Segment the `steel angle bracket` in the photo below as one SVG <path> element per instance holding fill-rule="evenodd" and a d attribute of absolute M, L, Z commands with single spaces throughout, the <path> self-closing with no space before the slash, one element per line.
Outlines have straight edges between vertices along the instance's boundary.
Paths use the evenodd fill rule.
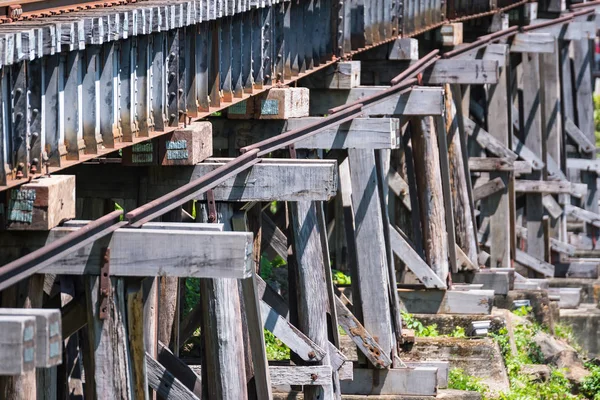
<path fill-rule="evenodd" d="M 107 247 L 102 249 L 102 255 L 100 273 L 100 278 L 99 297 L 100 301 L 99 308 L 99 319 L 102 320 L 108 319 L 109 315 L 109 301 L 111 292 L 110 271 L 110 248 Z"/>

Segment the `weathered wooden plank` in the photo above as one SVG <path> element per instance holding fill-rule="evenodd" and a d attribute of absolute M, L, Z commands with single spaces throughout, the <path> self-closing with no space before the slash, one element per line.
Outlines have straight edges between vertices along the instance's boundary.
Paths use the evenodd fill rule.
<path fill-rule="evenodd" d="M 401 199 L 404 205 L 408 211 L 412 210 L 409 193 L 409 185 L 404 180 L 397 172 L 390 168 L 387 179 L 389 187 L 395 195 Z"/>
<path fill-rule="evenodd" d="M 327 292 L 322 246 L 320 238 L 320 228 L 318 223 L 316 206 L 314 202 L 301 201 L 294 203 L 290 203 L 290 223 L 293 234 L 293 253 L 296 260 L 296 281 L 298 316 L 298 325 L 300 330 L 320 347 L 326 350 L 328 345 L 327 322 Z M 333 388 L 329 386 L 304 386 L 304 398 L 312 400 L 321 399 L 330 400 L 334 398 Z M 328 353 L 317 365 L 331 365 Z"/>
<path fill-rule="evenodd" d="M 446 285 L 433 271 L 419 255 L 402 235 L 394 228 L 390 226 L 390 234 L 392 249 L 396 255 L 416 276 L 427 288 L 432 288 L 445 289 Z"/>
<path fill-rule="evenodd" d="M 271 366 L 269 370 L 271 381 L 274 386 L 289 385 L 317 386 L 329 386 L 332 384 L 331 379 L 332 368 L 328 365 L 315 365 L 311 366 Z"/>
<path fill-rule="evenodd" d="M 555 53 L 555 37 L 548 33 L 528 32 L 530 33 L 519 33 L 514 36 L 509 50 L 514 53 Z"/>
<path fill-rule="evenodd" d="M 434 314 L 438 313 L 447 314 L 490 314 L 493 303 L 493 298 L 494 294 L 493 290 L 448 291 L 432 290 L 409 290 L 399 289 L 398 291 L 401 303 L 407 312 L 414 313 Z"/>
<path fill-rule="evenodd" d="M 38 368 L 48 368 L 62 363 L 62 342 L 61 315 L 60 310 L 23 308 L 0 308 L 0 316 L 22 316 L 35 317 L 36 334 L 35 343 L 35 366 Z"/>
<path fill-rule="evenodd" d="M 107 319 L 99 319 L 102 299 L 100 292 L 100 276 L 84 277 L 86 297 L 88 306 L 88 324 L 87 328 L 89 340 L 91 347 L 86 355 L 90 366 L 86 366 L 86 396 L 92 396 L 92 398 L 131 398 L 133 394 L 133 379 L 130 353 L 127 341 L 124 282 L 122 278 L 110 278 L 110 291 L 106 305 Z"/>
<path fill-rule="evenodd" d="M 570 204 L 564 204 L 564 212 L 569 215 L 580 221 L 585 222 L 592 225 L 596 227 L 600 227 L 600 215 L 590 211 L 574 206 Z"/>
<path fill-rule="evenodd" d="M 544 207 L 548 212 L 553 219 L 557 219 L 558 218 L 562 215 L 563 211 L 561 206 L 556 201 L 552 195 L 544 195 L 542 198 L 542 203 Z"/>
<path fill-rule="evenodd" d="M 537 171 L 543 169 L 545 163 L 528 147 L 523 143 L 514 135 L 512 137 L 512 149 L 518 156 L 524 160 L 529 162 L 533 169 Z"/>
<path fill-rule="evenodd" d="M 580 151 L 587 153 L 592 153 L 595 148 L 595 144 L 591 142 L 588 138 L 575 124 L 569 117 L 565 117 L 565 124 L 564 128 L 568 137 L 572 139 L 578 147 Z"/>
<path fill-rule="evenodd" d="M 354 379 L 351 381 L 345 381 L 341 383 L 342 393 L 350 395 L 409 395 L 434 396 L 437 392 L 437 368 L 433 367 L 418 367 L 416 368 L 405 368 L 385 370 L 366 369 L 360 368 L 354 370 Z"/>
<path fill-rule="evenodd" d="M 572 260 L 566 260 L 562 262 L 555 263 L 555 277 L 579 278 L 598 279 L 600 271 L 600 263 L 591 261 L 571 259 Z"/>
<path fill-rule="evenodd" d="M 531 163 L 520 161 L 515 161 L 505 158 L 491 158 L 469 157 L 469 171 L 486 172 L 502 172 L 511 171 L 517 174 L 527 174 L 532 172 Z"/>
<path fill-rule="evenodd" d="M 363 108 L 362 116 L 375 116 L 379 115 L 402 116 L 443 115 L 443 91 L 439 88 L 415 87 L 407 93 L 392 95 L 379 102 L 371 104 L 367 107 Z M 329 113 L 329 109 L 358 100 L 365 97 L 380 93 L 389 87 L 382 86 L 380 87 L 360 87 L 349 90 L 312 90 L 310 94 L 310 115 L 325 115 Z"/>
<path fill-rule="evenodd" d="M 438 139 L 432 118 L 422 118 L 418 120 L 411 121 L 411 138 L 415 171 L 421 214 L 421 221 L 423 228 L 423 240 L 425 257 L 428 265 L 444 282 L 447 278 L 449 269 L 448 256 L 450 252 L 446 226 L 446 212 L 452 212 L 444 208 L 444 196 L 442 190 L 442 179 L 440 163 L 440 154 L 438 144 Z"/>
<path fill-rule="evenodd" d="M 493 84 L 498 82 L 498 65 L 497 61 L 489 60 L 472 60 L 450 59 L 442 59 L 437 61 L 430 67 L 423 72 L 423 82 L 430 85 L 443 84 Z M 376 61 L 366 60 L 362 62 L 362 85 L 376 85 L 389 82 L 407 67 L 407 63 L 400 61 Z"/>
<path fill-rule="evenodd" d="M 127 325 L 128 341 L 131 359 L 132 375 L 132 388 L 135 398 L 144 399 L 149 399 L 149 387 L 146 378 L 147 377 L 145 356 L 146 352 L 145 339 L 144 308 L 144 289 L 141 280 L 132 280 L 127 283 L 126 289 Z"/>
<path fill-rule="evenodd" d="M 464 118 L 464 128 L 466 133 L 474 139 L 475 139 L 480 146 L 488 151 L 495 156 L 512 160 L 516 160 L 519 156 L 511 150 L 498 139 L 486 131 L 469 118 Z"/>
<path fill-rule="evenodd" d="M 474 202 L 488 197 L 505 189 L 506 187 L 504 181 L 501 177 L 497 177 L 485 183 L 475 187 L 473 191 Z"/>
<path fill-rule="evenodd" d="M 487 290 L 493 290 L 496 295 L 507 295 L 510 288 L 509 276 L 508 272 L 481 272 L 476 273 L 473 279 L 472 283 L 477 284 L 483 284 L 482 289 Z"/>
<path fill-rule="evenodd" d="M 264 301 L 260 302 L 262 321 L 264 328 L 271 332 L 285 344 L 296 354 L 305 361 L 321 361 L 327 352 L 307 337 L 282 316 L 280 315 Z"/>
<path fill-rule="evenodd" d="M 389 368 L 392 363 L 391 359 L 379 345 L 377 341 L 373 337 L 356 318 L 337 296 L 335 298 L 335 306 L 337 310 L 339 324 L 350 337 L 357 347 L 371 363 L 375 368 Z"/>
<path fill-rule="evenodd" d="M 554 277 L 554 266 L 531 255 L 521 250 L 517 249 L 516 252 L 515 261 L 524 266 L 536 272 L 541 274 L 546 277 Z"/>
<path fill-rule="evenodd" d="M 600 160 L 596 159 L 588 159 L 570 158 L 566 158 L 566 165 L 568 169 L 572 169 L 580 171 L 587 171 L 595 173 L 600 175 Z"/>
<path fill-rule="evenodd" d="M 566 41 L 575 41 L 583 39 L 591 39 L 595 34 L 595 22 L 585 22 L 579 21 L 576 23 L 571 23 L 563 25 L 561 24 L 548 26 L 535 29 L 535 32 L 540 33 L 547 33 L 558 39 Z M 537 19 L 531 22 L 534 23 L 541 23 L 550 20 L 544 19 Z"/>
<path fill-rule="evenodd" d="M 378 337 L 380 346 L 386 354 L 391 356 L 395 341 L 392 331 L 391 314 L 388 295 L 387 258 L 384 239 L 382 210 L 379 205 L 379 194 L 377 186 L 377 179 L 375 157 L 373 151 L 368 150 L 348 149 L 348 156 L 352 188 L 352 202 L 354 210 L 354 220 L 359 272 L 358 277 L 360 294 L 362 313 L 365 328 L 373 335 Z"/>
<path fill-rule="evenodd" d="M 158 353 L 156 361 L 167 371 L 173 375 L 175 379 L 179 380 L 183 385 L 199 398 L 202 398 L 202 391 L 201 378 L 193 372 L 189 366 L 171 352 L 168 347 L 161 342 L 158 342 Z"/>
<path fill-rule="evenodd" d="M 543 194 L 545 193 L 558 194 L 562 193 L 566 194 L 570 194 L 574 192 L 574 188 L 573 184 L 567 181 L 545 181 L 523 180 L 516 180 L 514 185 L 516 192 L 532 193 L 536 193 Z"/>
<path fill-rule="evenodd" d="M 161 364 L 148 354 L 146 354 L 146 366 L 148 373 L 148 384 L 153 389 L 163 398 L 167 400 L 173 400 L 177 399 L 188 400 L 197 400 L 201 399 L 197 396 L 180 381 L 176 378 L 168 371 Z"/>
<path fill-rule="evenodd" d="M 216 201 L 274 201 L 327 200 L 334 196 L 337 190 L 337 170 L 335 160 L 287 160 L 265 159 L 212 189 Z M 193 167 L 164 168 L 156 170 L 156 174 L 149 179 L 149 199 L 156 198 L 208 173 L 221 166 L 232 159 L 210 159 Z M 205 200 L 205 194 L 197 196 L 197 200 Z M 276 186 L 273 182 L 280 182 Z"/>
<path fill-rule="evenodd" d="M 245 278 L 249 276 L 251 269 L 249 256 L 252 250 L 252 233 L 185 231 L 177 230 L 127 229 L 119 229 L 109 238 L 102 238 L 57 261 L 44 269 L 44 273 L 69 274 L 100 274 L 101 247 L 110 247 L 111 276 L 154 276 L 165 275 L 179 277 L 214 277 Z M 54 228 L 48 236 L 47 243 L 64 236 L 78 228 Z"/>
<path fill-rule="evenodd" d="M 463 250 L 457 245 L 456 244 L 457 264 L 458 266 L 462 267 L 463 270 L 478 270 L 479 268 L 478 261 L 476 258 L 475 263 L 469 259 Z"/>

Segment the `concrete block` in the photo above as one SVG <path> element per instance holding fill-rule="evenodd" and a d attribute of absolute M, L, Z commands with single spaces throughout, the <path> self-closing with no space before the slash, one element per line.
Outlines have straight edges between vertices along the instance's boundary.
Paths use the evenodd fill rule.
<path fill-rule="evenodd" d="M 272 88 L 265 94 L 258 97 L 255 103 L 255 118 L 260 119 L 285 119 L 301 117 L 305 117 L 309 115 L 309 89 L 305 88 Z"/>
<path fill-rule="evenodd" d="M 250 97 L 247 99 L 234 104 L 227 108 L 227 117 L 230 119 L 253 119 L 255 112 L 255 97 Z"/>
<path fill-rule="evenodd" d="M 8 230 L 49 230 L 57 226 L 62 220 L 75 218 L 75 175 L 55 175 L 50 177 L 41 177 L 29 183 L 23 185 L 18 189 L 13 189 L 10 193 L 8 208 L 6 219 Z"/>
<path fill-rule="evenodd" d="M 213 151 L 212 138 L 212 123 L 203 121 L 195 123 L 166 135 L 159 137 L 159 156 L 160 164 L 165 166 L 196 165 L 212 155 Z"/>
<path fill-rule="evenodd" d="M 148 140 L 123 149 L 122 154 L 122 164 L 128 166 L 141 166 L 158 165 L 158 145 L 156 140 Z"/>
<path fill-rule="evenodd" d="M 509 292 L 510 281 L 508 272 L 485 272 L 482 270 L 474 275 L 473 282 L 475 284 L 483 284 L 483 289 L 494 290 L 495 295 L 505 295 Z"/>
<path fill-rule="evenodd" d="M 390 49 L 388 57 L 389 60 L 419 60 L 418 47 L 418 40 L 413 38 L 403 38 L 395 40 L 390 46 Z"/>
<path fill-rule="evenodd" d="M 439 31 L 440 37 L 440 41 L 443 46 L 456 46 L 463 43 L 463 23 L 452 23 L 450 24 L 446 24 L 441 27 Z"/>

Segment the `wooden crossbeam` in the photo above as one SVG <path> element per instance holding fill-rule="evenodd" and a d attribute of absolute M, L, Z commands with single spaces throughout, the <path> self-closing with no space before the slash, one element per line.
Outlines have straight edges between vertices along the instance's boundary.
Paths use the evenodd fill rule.
<path fill-rule="evenodd" d="M 585 222 L 592 225 L 596 227 L 600 227 L 600 215 L 590 211 L 574 206 L 570 204 L 564 204 L 564 210 L 566 214 L 571 216 L 580 221 Z"/>
<path fill-rule="evenodd" d="M 399 133 L 400 127 L 398 118 L 357 118 L 350 121 L 334 127 L 326 129 L 314 135 L 310 136 L 295 143 L 295 148 L 324 148 L 328 149 L 357 148 L 379 149 L 384 148 L 399 148 Z M 245 120 L 239 120 L 221 119 L 213 121 L 213 144 L 216 149 L 237 149 L 285 132 L 302 128 L 321 121 L 324 117 L 304 117 L 300 118 L 293 118 L 285 121 Z"/>
<path fill-rule="evenodd" d="M 158 229 L 118 229 L 109 237 L 102 238 L 59 260 L 43 270 L 44 273 L 75 275 L 90 274 L 99 275 L 102 256 L 102 248 L 110 247 L 110 273 L 114 276 L 154 276 L 165 275 L 183 277 L 237 278 L 242 279 L 249 277 L 251 273 L 252 234 L 244 232 L 211 232 Z M 46 243 L 49 243 L 74 231 L 79 228 L 54 228 L 47 236 Z"/>
<path fill-rule="evenodd" d="M 392 249 L 394 253 L 416 276 L 427 288 L 432 288 L 445 289 L 446 285 L 419 255 L 402 235 L 394 227 L 390 227 L 390 236 Z"/>
<path fill-rule="evenodd" d="M 146 352 L 146 365 L 148 385 L 158 393 L 163 398 L 167 400 L 173 400 L 177 399 L 186 400 L 199 400 L 199 398 L 178 379 L 173 376 L 169 371 L 149 354 Z"/>
<path fill-rule="evenodd" d="M 156 362 L 158 362 L 162 366 L 178 380 L 188 389 L 201 399 L 202 396 L 202 391 L 201 378 L 193 372 L 189 366 L 171 352 L 168 347 L 159 341 L 158 344 L 158 353 Z"/>
<path fill-rule="evenodd" d="M 0 347 L 0 356 L 2 360 L 0 364 L 0 375 L 21 375 L 26 372 L 30 371 L 34 371 L 36 362 L 36 318 L 33 316 L 0 316 L 0 332 L 2 332 L 2 344 Z"/>
<path fill-rule="evenodd" d="M 395 94 L 388 97 L 383 100 L 363 109 L 362 114 L 365 116 L 377 116 L 381 115 L 396 116 L 412 116 L 435 115 L 443 115 L 444 106 L 443 101 L 443 91 L 441 88 L 429 87 L 414 87 L 411 91 L 403 94 Z M 326 115 L 331 108 L 352 102 L 368 96 L 381 93 L 381 91 L 389 88 L 384 86 L 377 87 L 360 87 L 349 90 L 312 90 L 310 94 L 310 115 Z"/>
<path fill-rule="evenodd" d="M 342 393 L 349 395 L 394 395 L 435 396 L 437 392 L 437 386 L 438 382 L 437 378 L 438 368 L 434 367 L 419 367 L 415 368 L 407 368 L 384 370 L 369 369 L 359 368 L 354 370 L 354 379 L 351 381 L 345 381 L 341 383 Z"/>
<path fill-rule="evenodd" d="M 567 158 L 566 163 L 568 169 L 572 169 L 580 171 L 590 171 L 600 175 L 600 160 L 596 159 L 585 159 L 571 158 Z"/>
<path fill-rule="evenodd" d="M 388 175 L 388 185 L 392 192 L 401 199 L 404 205 L 408 211 L 411 211 L 411 207 L 409 191 L 409 185 L 404 180 L 397 172 L 390 168 Z"/>
<path fill-rule="evenodd" d="M 528 32 L 530 33 L 519 33 L 515 35 L 511 44 L 510 51 L 514 53 L 554 53 L 555 49 L 554 45 L 555 37 L 548 33 Z"/>
<path fill-rule="evenodd" d="M 524 266 L 532 270 L 541 274 L 546 277 L 554 277 L 554 267 L 553 265 L 534 257 L 523 251 L 516 248 L 516 254 L 515 261 Z"/>
<path fill-rule="evenodd" d="M 495 193 L 502 191 L 506 187 L 502 178 L 501 177 L 497 177 L 485 183 L 475 187 L 473 190 L 473 200 L 476 201 L 483 199 L 490 196 Z"/>
<path fill-rule="evenodd" d="M 577 126 L 569 117 L 565 117 L 565 130 L 567 134 L 575 143 L 578 147 L 580 151 L 587 153 L 591 153 L 595 150 L 595 146 Z"/>
<path fill-rule="evenodd" d="M 529 162 L 516 161 L 506 158 L 491 158 L 469 157 L 469 171 L 487 172 L 491 172 L 512 171 L 516 174 L 527 174 L 532 172 L 531 164 L 527 163 Z"/>
<path fill-rule="evenodd" d="M 558 39 L 565 40 L 571 40 L 592 39 L 596 33 L 595 22 L 585 22 L 579 21 L 576 23 L 571 23 L 564 25 L 560 24 L 539 28 L 534 31 L 537 33 L 547 33 Z M 536 19 L 534 23 L 540 23 L 552 20 L 542 19 Z M 566 29 L 562 27 L 566 25 Z"/>
<path fill-rule="evenodd" d="M 360 350 L 375 368 L 389 368 L 392 363 L 391 359 L 379 345 L 377 342 L 344 304 L 337 295 L 335 298 L 335 305 L 338 316 L 338 322 Z"/>
<path fill-rule="evenodd" d="M 269 373 L 272 386 L 308 385 L 309 386 L 330 386 L 332 383 L 331 379 L 332 369 L 330 365 L 312 365 L 310 366 L 269 366 Z M 190 369 L 199 377 L 201 376 L 202 367 L 199 365 L 189 365 Z"/>
<path fill-rule="evenodd" d="M 498 82 L 498 62 L 490 60 L 472 60 L 450 59 L 442 59 L 437 61 L 423 73 L 423 82 L 429 85 L 444 84 L 494 84 Z M 408 63 L 406 61 L 381 60 L 377 61 L 362 61 L 362 85 L 387 83 L 407 67 Z"/>
<path fill-rule="evenodd" d="M 517 160 L 518 155 L 508 148 L 501 142 L 470 119 L 465 117 L 464 120 L 464 128 L 466 133 L 474 139 L 483 148 L 495 156 L 512 160 Z"/>
<path fill-rule="evenodd" d="M 490 314 L 492 309 L 494 292 L 490 290 L 455 291 L 451 290 L 446 291 L 442 290 L 415 290 L 399 289 L 398 292 L 401 302 L 407 312 L 414 313 L 434 314 L 438 313 L 445 314 Z"/>
<path fill-rule="evenodd" d="M 563 212 L 562 208 L 554 198 L 552 195 L 548 194 L 542 197 L 542 203 L 544 207 L 548 212 L 553 219 L 557 219 L 561 216 Z"/>
<path fill-rule="evenodd" d="M 520 180 L 516 180 L 514 186 L 516 192 L 535 193 L 572 194 L 576 188 L 571 182 L 565 181 L 540 181 Z"/>
<path fill-rule="evenodd" d="M 523 143 L 513 134 L 512 146 L 512 150 L 521 158 L 526 161 L 530 162 L 534 170 L 539 170 L 543 169 L 544 165 L 545 165 L 543 161 L 530 149 Z"/>
<path fill-rule="evenodd" d="M 336 194 L 337 188 L 337 169 L 335 160 L 312 160 L 264 159 L 252 167 L 230 178 L 213 189 L 214 196 L 216 201 L 241 201 L 245 202 L 258 201 L 293 201 L 308 200 L 312 201 L 327 200 Z M 164 168 L 157 170 L 157 175 L 149 182 L 148 191 L 149 198 L 154 198 L 167 193 L 193 180 L 201 177 L 221 166 L 232 159 L 228 158 L 213 158 L 193 167 L 176 167 Z M 205 200 L 205 194 L 201 194 L 196 199 Z"/>

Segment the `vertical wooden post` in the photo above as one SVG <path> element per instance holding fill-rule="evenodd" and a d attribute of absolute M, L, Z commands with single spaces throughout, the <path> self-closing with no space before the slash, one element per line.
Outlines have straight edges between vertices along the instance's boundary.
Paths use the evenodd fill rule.
<path fill-rule="evenodd" d="M 25 308 L 41 308 L 44 294 L 43 288 L 44 282 L 44 275 L 34 275 L 34 276 L 18 283 L 2 291 L 2 307 Z M 35 399 L 37 394 L 37 385 L 36 370 L 21 375 L 13 376 L 0 376 L 0 398 L 7 399 Z"/>
<path fill-rule="evenodd" d="M 449 270 L 448 257 L 449 251 L 442 186 L 438 142 L 434 129 L 432 117 L 425 117 L 411 120 L 411 138 L 415 171 L 421 215 L 423 242 L 425 256 L 427 263 L 443 282 L 447 281 Z"/>
<path fill-rule="evenodd" d="M 99 318 L 102 297 L 100 293 L 100 276 L 84 277 L 88 309 L 88 329 L 90 352 L 86 355 L 89 359 L 89 369 L 85 370 L 86 380 L 86 397 L 97 399 L 121 399 L 133 397 L 133 383 L 130 353 L 128 341 L 128 334 L 125 323 L 125 299 L 124 282 L 122 278 L 111 278 L 111 292 L 108 299 L 108 305 L 107 318 L 103 320 Z"/>
<path fill-rule="evenodd" d="M 131 358 L 132 376 L 132 389 L 136 399 L 148 399 L 149 397 L 146 368 L 146 347 L 145 332 L 146 324 L 144 318 L 144 289 L 142 281 L 132 279 L 127 284 L 126 292 L 127 298 L 127 312 L 128 334 Z"/>
<path fill-rule="evenodd" d="M 544 53 L 540 55 L 540 76 L 543 83 L 543 106 L 542 110 L 543 132 L 546 137 L 546 150 L 545 154 L 553 160 L 558 166 L 562 165 L 563 154 L 562 150 L 563 142 L 563 132 L 562 128 L 563 120 L 561 106 L 561 96 L 559 63 L 558 41 L 555 39 L 554 44 L 555 53 Z M 557 219 L 551 219 L 550 224 L 551 236 L 566 240 L 566 226 L 560 217 Z M 547 164 L 547 159 L 542 160 Z"/>
<path fill-rule="evenodd" d="M 534 53 L 522 53 L 522 59 L 519 71 L 518 84 L 522 94 L 523 125 L 520 130 L 523 132 L 525 145 L 537 156 L 542 160 L 544 151 L 543 145 L 541 113 L 542 105 L 542 99 L 540 87 L 539 64 L 539 55 Z M 538 259 L 544 260 L 544 248 L 542 218 L 544 213 L 541 194 L 533 193 L 528 193 L 526 197 L 527 235 L 527 252 Z M 542 176 L 541 171 L 533 171 L 530 179 L 541 180 Z"/>
<path fill-rule="evenodd" d="M 456 243 L 463 251 L 467 256 L 473 265 L 478 265 L 478 255 L 475 228 L 473 220 L 471 200 L 469 196 L 470 184 L 467 178 L 468 165 L 465 166 L 461 141 L 459 125 L 458 121 L 459 117 L 455 106 L 452 92 L 449 84 L 445 84 L 445 99 L 446 121 L 445 130 L 449 138 L 448 149 L 450 172 L 450 180 L 453 205 L 456 239 Z"/>
<path fill-rule="evenodd" d="M 387 257 L 385 242 L 382 211 L 380 204 L 375 157 L 373 150 L 348 149 L 348 157 L 351 179 L 358 269 L 358 280 L 363 322 L 366 329 L 377 338 L 381 347 L 392 359 L 395 354 L 396 341 L 392 333 L 392 325 L 390 305 Z"/>
<path fill-rule="evenodd" d="M 202 319 L 202 334 L 204 339 L 203 376 L 209 398 L 228 400 L 247 400 L 248 397 L 246 387 L 247 380 L 244 365 L 244 347 L 238 281 L 233 279 L 202 279 L 200 285 L 201 289 Z M 232 230 L 231 219 L 233 212 L 232 206 L 224 203 L 219 205 L 218 221 L 224 224 L 224 230 Z"/>
<path fill-rule="evenodd" d="M 293 234 L 293 254 L 296 260 L 296 286 L 298 313 L 298 328 L 319 346 L 324 349 L 328 349 L 327 316 L 328 301 L 323 254 L 320 238 L 320 231 L 317 216 L 316 203 L 307 201 L 301 201 L 290 204 L 290 221 Z M 333 385 L 326 386 L 304 386 L 304 398 L 308 400 L 334 400 Z M 323 365 L 330 365 L 329 355 L 327 355 L 319 362 Z"/>
<path fill-rule="evenodd" d="M 509 182 L 514 179 L 512 173 L 502 172 L 490 173 L 490 179 L 501 178 L 506 188 L 483 199 L 481 205 L 482 217 L 490 217 L 490 234 L 493 245 L 490 249 L 490 268 L 506 268 L 511 267 L 511 233 L 514 229 L 514 222 L 510 217 L 510 205 Z M 510 148 L 510 140 L 512 133 L 512 122 L 509 117 L 510 104 L 508 100 L 509 56 L 507 45 L 496 44 L 487 47 L 483 60 L 497 60 L 499 65 L 499 79 L 497 85 L 490 85 L 486 86 L 488 118 L 487 122 L 488 132 L 508 148 Z"/>

